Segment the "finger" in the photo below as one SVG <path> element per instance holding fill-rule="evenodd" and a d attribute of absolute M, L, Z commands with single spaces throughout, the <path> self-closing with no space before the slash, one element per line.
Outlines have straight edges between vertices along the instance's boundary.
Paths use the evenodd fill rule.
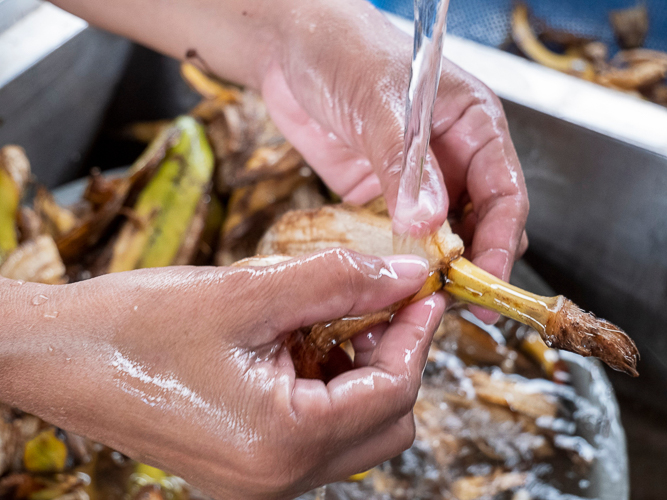
<path fill-rule="evenodd" d="M 240 268 L 227 271 L 227 279 L 235 297 L 235 303 L 243 305 L 246 309 L 240 311 L 234 320 L 245 325 L 243 331 L 255 331 L 253 338 L 237 339 L 242 342 L 264 343 L 274 340 L 277 335 L 320 322 L 352 315 L 361 315 L 382 309 L 418 291 L 428 275 L 429 270 L 427 260 L 413 256 L 392 256 L 383 258 L 363 255 L 344 249 L 339 248 L 327 250 L 272 266 L 257 268 Z"/>
<path fill-rule="evenodd" d="M 434 295 L 406 307 L 397 314 L 374 351 L 370 364 L 366 367 L 349 371 L 337 377 L 325 386 L 320 383 L 298 379 L 295 384 L 293 406 L 295 414 L 317 423 L 313 432 L 326 432 L 326 438 L 343 442 L 347 440 L 358 440 L 376 432 L 378 428 L 387 426 L 395 422 L 411 410 L 415 402 L 430 343 L 444 311 L 445 301 L 441 295 Z"/>
<path fill-rule="evenodd" d="M 360 444 L 353 447 L 331 461 L 327 470 L 327 477 L 334 480 L 344 480 L 355 474 L 367 471 L 378 465 L 399 455 L 413 445 L 415 437 L 415 425 L 413 412 L 411 411 L 397 421 Z"/>
<path fill-rule="evenodd" d="M 366 366 L 370 363 L 371 357 L 375 349 L 380 342 L 385 332 L 389 326 L 389 323 L 383 323 L 373 327 L 368 331 L 355 336 L 351 340 L 355 353 L 354 364 L 355 368 L 358 368 Z"/>
<path fill-rule="evenodd" d="M 480 83 L 468 76 L 462 77 L 449 63 L 449 68 L 461 79 L 458 88 L 444 90 L 445 94 L 440 96 L 436 112 L 441 119 L 434 128 L 432 147 L 440 162 L 448 167 L 444 172 L 446 183 L 454 200 L 466 194 L 470 197 L 475 215 L 475 231 L 470 252 L 471 258 L 474 263 L 503 280 L 508 280 L 513 262 L 519 250 L 528 211 L 528 201 L 525 184 L 517 155 L 512 144 L 501 104 L 497 98 Z M 489 313 L 485 319 L 493 319 Z"/>
<path fill-rule="evenodd" d="M 379 183 L 375 177 L 369 160 L 350 148 L 345 141 L 313 119 L 299 103 L 292 93 L 283 73 L 278 64 L 273 64 L 267 72 L 262 88 L 262 94 L 272 119 L 287 139 L 303 156 L 307 163 L 313 167 L 321 178 L 332 190 L 345 199 L 349 196 L 351 203 L 364 203 L 381 194 Z"/>
<path fill-rule="evenodd" d="M 529 240 L 526 231 L 524 231 L 522 235 L 521 240 L 517 254 L 515 256 L 515 260 L 519 260 L 524 255 L 528 248 L 529 244 Z"/>
<path fill-rule="evenodd" d="M 472 250 L 472 261 L 502 279 L 507 279 L 523 232 L 528 210 L 528 200 L 521 170 L 505 127 L 501 127 L 490 118 L 491 111 L 482 105 L 473 105 L 452 128 L 437 137 L 433 146 L 436 153 L 448 159 L 449 166 L 464 171 L 466 188 L 471 200 L 476 219 Z M 497 255 L 480 260 L 485 253 L 498 251 L 511 260 L 509 266 Z"/>
<path fill-rule="evenodd" d="M 419 197 L 419 205 L 417 210 L 409 206 L 399 207 L 400 211 L 396 214 L 400 180 L 401 164 L 392 164 L 385 160 L 376 169 L 393 223 L 395 231 L 400 234 L 410 231 L 413 236 L 418 238 L 437 231 L 445 222 L 449 206 L 449 199 L 446 191 L 442 172 L 435 155 L 430 147 L 424 160 Z"/>

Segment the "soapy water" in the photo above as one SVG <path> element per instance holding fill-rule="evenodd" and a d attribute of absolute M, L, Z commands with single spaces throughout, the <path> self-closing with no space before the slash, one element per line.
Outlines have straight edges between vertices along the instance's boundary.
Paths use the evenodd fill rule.
<path fill-rule="evenodd" d="M 393 221 L 394 239 L 394 254 L 419 253 L 419 245 L 417 241 L 423 234 L 424 220 L 438 208 L 430 206 L 426 197 L 420 197 L 422 179 L 431 133 L 433 110 L 439 82 L 442 56 L 442 51 L 449 0 L 414 0 L 415 30 L 410 82 L 407 91 L 404 135 L 404 146 L 398 195 Z"/>

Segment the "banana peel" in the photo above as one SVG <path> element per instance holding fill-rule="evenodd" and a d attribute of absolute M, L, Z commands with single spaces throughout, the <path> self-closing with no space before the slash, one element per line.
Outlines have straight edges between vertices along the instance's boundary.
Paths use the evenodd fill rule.
<path fill-rule="evenodd" d="M 143 121 L 130 124 L 121 129 L 119 135 L 123 138 L 129 139 L 137 142 L 149 144 L 158 137 L 163 131 L 171 126 L 171 120 L 156 120 L 154 121 Z"/>
<path fill-rule="evenodd" d="M 138 500 L 159 500 L 163 499 L 172 500 L 185 500 L 188 496 L 184 488 L 184 483 L 182 479 L 171 475 L 161 470 L 143 463 L 137 463 L 134 472 L 130 477 L 129 491 L 128 491 L 130 498 Z"/>
<path fill-rule="evenodd" d="M 664 80 L 667 73 L 667 61 L 663 60 L 646 61 L 638 62 L 627 68 L 612 68 L 596 76 L 595 81 L 601 85 L 625 91 L 631 91 L 656 84 Z"/>
<path fill-rule="evenodd" d="M 128 200 L 132 197 L 133 193 L 147 182 L 165 157 L 168 151 L 181 135 L 177 127 L 170 127 L 162 132 L 147 148 L 123 177 L 108 179 L 100 175 L 92 175 L 83 198 L 91 205 L 91 210 L 84 216 L 79 219 L 75 227 L 56 239 L 58 249 L 65 262 L 77 262 L 102 239 L 110 225 L 120 213 Z"/>
<path fill-rule="evenodd" d="M 66 444 L 55 435 L 55 428 L 50 428 L 43 431 L 31 440 L 26 443 L 24 451 L 24 466 L 29 472 L 46 473 L 60 472 L 65 468 L 68 452 Z"/>
<path fill-rule="evenodd" d="M 33 205 L 34 209 L 41 220 L 43 228 L 53 237 L 57 238 L 67 233 L 76 227 L 78 221 L 74 213 L 66 208 L 62 207 L 57 204 L 49 191 L 42 187 L 38 189 Z"/>
<path fill-rule="evenodd" d="M 0 276 L 18 281 L 48 284 L 60 284 L 64 282 L 66 269 L 53 238 L 47 234 L 43 234 L 34 239 L 28 240 L 19 245 L 0 266 Z"/>
<path fill-rule="evenodd" d="M 539 296 L 513 286 L 482 270 L 463 257 L 463 243 L 446 222 L 440 230 L 422 242 L 431 267 L 431 272 L 423 287 L 414 297 L 398 302 L 387 308 L 361 317 L 345 318 L 314 325 L 296 332 L 287 343 L 295 358 L 295 366 L 308 376 L 308 369 L 317 377 L 317 365 L 326 360 L 326 354 L 334 347 L 375 325 L 390 320 L 395 312 L 408 303 L 425 297 L 439 290 L 443 290 L 460 301 L 484 307 L 529 326 L 538 332 L 547 346 L 567 350 L 581 355 L 598 357 L 613 369 L 637 376 L 638 351 L 633 341 L 617 326 L 583 311 L 563 296 L 547 297 Z M 258 254 L 299 256 L 334 247 L 346 248 L 363 254 L 385 256 L 393 254 L 391 220 L 364 208 L 344 205 L 324 206 L 317 210 L 289 212 L 270 228 L 258 245 Z"/>
<path fill-rule="evenodd" d="M 17 219 L 19 215 L 21 201 L 24 189 L 30 176 L 30 165 L 23 149 L 17 146 L 6 146 L 0 150 L 0 265 L 16 249 L 19 243 L 19 237 L 17 227 Z"/>
<path fill-rule="evenodd" d="M 610 12 L 609 17 L 615 36 L 620 46 L 625 49 L 634 49 L 642 46 L 646 38 L 649 28 L 649 19 L 648 10 L 644 2 L 627 9 L 615 10 Z"/>
<path fill-rule="evenodd" d="M 108 272 L 122 272 L 140 268 L 163 267 L 171 265 L 176 257 L 202 198 L 208 190 L 213 173 L 214 163 L 213 153 L 207 141 L 204 128 L 193 118 L 185 116 L 177 119 L 174 125 L 178 137 L 173 145 L 167 150 L 165 158 L 160 164 L 152 178 L 141 192 L 133 209 L 131 219 L 125 222 L 114 245 Z"/>
<path fill-rule="evenodd" d="M 230 198 L 228 208 L 228 216 L 223 225 L 223 241 L 240 238 L 251 223 L 252 218 L 272 205 L 287 198 L 299 187 L 311 179 L 313 175 L 311 169 L 306 169 L 303 176 L 298 172 L 281 177 L 266 180 L 253 185 L 240 188 L 234 191 Z"/>
<path fill-rule="evenodd" d="M 207 100 L 211 100 L 223 104 L 237 102 L 241 97 L 241 91 L 238 89 L 225 84 L 210 76 L 200 69 L 195 64 L 188 62 L 182 62 L 180 70 L 183 78 L 189 86 Z"/>
<path fill-rule="evenodd" d="M 203 229 L 195 258 L 194 265 L 206 265 L 211 263 L 215 255 L 215 252 L 220 238 L 222 225 L 225 217 L 225 209 L 218 196 L 212 193 L 208 204 L 206 216 Z"/>
<path fill-rule="evenodd" d="M 531 28 L 529 18 L 529 11 L 527 6 L 522 3 L 518 3 L 513 11 L 511 24 L 512 32 L 512 38 L 521 51 L 529 58 L 545 66 L 559 71 L 577 76 L 586 80 L 593 81 L 595 77 L 595 72 L 590 62 L 583 58 L 577 55 L 558 54 L 550 50 L 540 41 Z"/>

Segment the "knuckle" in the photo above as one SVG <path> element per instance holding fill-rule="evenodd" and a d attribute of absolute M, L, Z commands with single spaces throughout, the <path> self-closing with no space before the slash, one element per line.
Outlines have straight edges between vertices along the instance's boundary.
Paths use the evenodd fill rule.
<path fill-rule="evenodd" d="M 291 491 L 296 485 L 303 481 L 308 474 L 300 457 L 304 454 L 290 446 L 275 446 L 268 448 L 264 454 L 264 459 L 253 467 L 255 477 L 257 482 L 261 482 L 264 490 L 276 493 Z"/>
<path fill-rule="evenodd" d="M 397 418 L 401 418 L 408 414 L 412 413 L 417 397 L 420 384 L 411 382 L 406 385 L 403 391 L 403 396 L 397 399 L 396 408 L 396 413 Z"/>
<path fill-rule="evenodd" d="M 344 293 L 348 294 L 357 295 L 363 290 L 368 280 L 366 275 L 359 270 L 364 264 L 362 260 L 361 255 L 351 250 L 342 248 L 336 248 L 329 254 L 333 264 L 330 268 L 334 274 L 333 279 L 343 286 Z"/>
<path fill-rule="evenodd" d="M 486 85 L 480 82 L 476 94 L 479 103 L 494 108 L 498 109 L 503 110 L 502 102 L 498 96 Z"/>
<path fill-rule="evenodd" d="M 402 451 L 409 449 L 413 444 L 416 437 L 416 428 L 414 420 L 411 415 L 410 418 L 406 418 L 401 424 L 401 427 L 399 439 L 399 445 Z"/>

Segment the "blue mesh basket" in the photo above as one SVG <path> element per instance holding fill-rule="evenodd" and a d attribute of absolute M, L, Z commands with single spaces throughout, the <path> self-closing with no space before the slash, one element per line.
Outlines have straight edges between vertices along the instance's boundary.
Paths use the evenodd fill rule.
<path fill-rule="evenodd" d="M 525 0 L 534 14 L 553 27 L 606 42 L 613 48 L 617 49 L 608 16 L 611 10 L 631 7 L 637 4 L 637 0 Z M 490 46 L 499 46 L 508 40 L 510 31 L 510 15 L 513 4 L 513 0 L 450 0 L 450 9 L 448 19 L 448 32 Z M 650 22 L 649 32 L 644 47 L 667 51 L 667 0 L 646 0 Z M 413 17 L 413 0 L 370 0 L 379 8 L 410 19 Z"/>

